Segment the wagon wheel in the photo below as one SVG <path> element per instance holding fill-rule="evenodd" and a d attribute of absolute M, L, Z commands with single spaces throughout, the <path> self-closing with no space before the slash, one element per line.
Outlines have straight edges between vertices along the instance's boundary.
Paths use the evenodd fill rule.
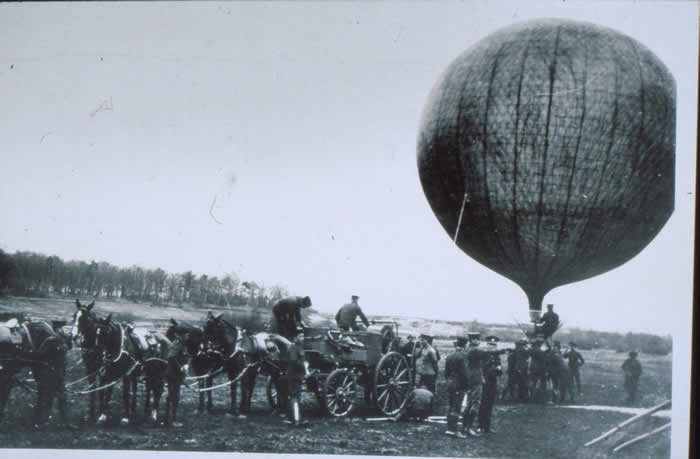
<path fill-rule="evenodd" d="M 272 378 L 268 376 L 267 380 L 266 389 L 267 399 L 270 406 L 273 410 L 278 409 L 280 405 L 279 400 L 277 389 Z"/>
<path fill-rule="evenodd" d="M 380 411 L 386 416 L 394 416 L 404 407 L 411 389 L 411 372 L 408 364 L 404 356 L 397 352 L 392 351 L 384 355 L 377 364 L 374 376 L 374 383 L 373 387 L 375 403 Z"/>
<path fill-rule="evenodd" d="M 329 374 L 324 383 L 323 391 L 325 402 L 325 406 L 329 414 L 336 417 L 340 417 L 349 415 L 355 407 L 357 403 L 357 386 L 356 377 L 354 373 L 348 370 L 342 369 L 335 369 Z"/>

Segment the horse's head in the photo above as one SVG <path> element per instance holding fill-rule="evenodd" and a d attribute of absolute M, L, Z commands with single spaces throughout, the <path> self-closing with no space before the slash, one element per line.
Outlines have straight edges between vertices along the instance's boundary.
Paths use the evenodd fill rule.
<path fill-rule="evenodd" d="M 202 329 L 186 323 L 179 323 L 174 319 L 170 319 L 169 327 L 166 332 L 166 336 L 169 340 L 174 342 L 178 340 L 183 343 L 188 353 L 193 356 L 199 352 L 200 347 L 204 341 Z"/>
<path fill-rule="evenodd" d="M 93 345 L 94 343 L 96 332 L 96 325 L 97 318 L 92 309 L 94 306 L 94 301 L 87 305 L 81 304 L 79 300 L 75 300 L 76 310 L 72 318 L 72 326 L 70 334 L 68 335 L 71 340 L 81 339 L 84 346 L 85 345 Z"/>
<path fill-rule="evenodd" d="M 103 319 L 95 319 L 95 326 L 96 330 L 95 347 L 104 351 L 109 355 L 114 355 L 119 352 L 122 346 L 122 331 L 120 326 L 116 323 L 112 321 L 112 315 L 111 313 Z"/>
<path fill-rule="evenodd" d="M 227 352 L 231 353 L 236 346 L 238 339 L 238 329 L 222 318 L 224 314 L 220 313 L 214 316 L 211 312 L 208 312 L 207 318 L 203 327 L 203 340 L 208 343 L 212 343 L 216 346 L 223 348 Z"/>
<path fill-rule="evenodd" d="M 63 320 L 55 320 L 51 322 L 52 328 L 63 345 L 64 345 L 66 349 L 72 349 L 72 339 L 70 334 L 64 332 L 63 327 L 67 325 L 67 321 Z"/>

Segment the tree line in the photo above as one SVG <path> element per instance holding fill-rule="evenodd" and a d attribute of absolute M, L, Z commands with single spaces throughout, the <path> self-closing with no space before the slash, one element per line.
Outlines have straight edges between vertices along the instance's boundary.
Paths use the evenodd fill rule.
<path fill-rule="evenodd" d="M 156 306 L 168 304 L 181 305 L 188 303 L 198 306 L 211 305 L 224 306 L 249 305 L 267 309 L 278 299 L 290 294 L 286 287 L 277 285 L 266 287 L 261 283 L 250 281 L 242 282 L 234 272 L 221 277 L 195 274 L 191 271 L 180 273 L 169 273 L 162 268 L 146 269 L 139 266 L 119 267 L 106 262 L 65 260 L 55 255 L 50 256 L 22 250 L 11 254 L 0 249 L 0 296 L 13 296 L 46 297 L 52 295 L 63 295 L 101 298 L 123 298 L 135 301 L 147 301 Z"/>

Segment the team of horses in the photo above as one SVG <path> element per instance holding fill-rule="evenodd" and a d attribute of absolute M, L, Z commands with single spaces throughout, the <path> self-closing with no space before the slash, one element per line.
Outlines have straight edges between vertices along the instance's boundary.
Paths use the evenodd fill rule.
<path fill-rule="evenodd" d="M 9 325 L 0 323 L 0 421 L 13 386 L 21 386 L 37 393 L 34 420 L 35 425 L 47 423 L 54 399 L 58 399 L 61 422 L 65 422 L 67 386 L 83 385 L 85 390 L 69 390 L 74 393 L 89 396 L 89 406 L 86 421 L 101 423 L 117 418 L 126 424 L 135 412 L 139 382 L 143 380 L 145 389 L 144 414 L 157 422 L 177 425 L 177 411 L 183 384 L 199 393 L 199 411 L 209 410 L 213 409 L 212 390 L 222 386 L 230 386 L 230 415 L 241 416 L 250 411 L 253 392 L 258 374 L 264 374 L 277 380 L 281 369 L 268 357 L 290 343 L 280 336 L 266 333 L 250 333 L 235 326 L 220 315 L 208 314 L 202 327 L 170 319 L 165 333 L 140 329 L 115 321 L 110 314 L 100 318 L 94 310 L 94 301 L 86 305 L 76 300 L 69 333 L 64 333 L 61 327 L 67 322 L 55 322 L 53 327 L 42 321 L 30 321 Z M 66 384 L 65 377 L 66 352 L 75 343 L 79 346 L 85 373 L 80 380 Z M 25 368 L 29 368 L 37 387 L 29 387 L 16 375 Z M 113 409 L 113 389 L 121 384 L 122 401 L 120 414 Z M 214 378 L 222 373 L 227 376 L 227 382 L 213 387 Z M 242 398 L 238 404 L 237 392 L 240 384 Z M 164 410 L 161 402 L 167 387 Z"/>

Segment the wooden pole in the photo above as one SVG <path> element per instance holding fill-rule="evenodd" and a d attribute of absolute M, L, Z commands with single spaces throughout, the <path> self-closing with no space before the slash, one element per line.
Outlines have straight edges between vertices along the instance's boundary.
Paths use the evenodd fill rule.
<path fill-rule="evenodd" d="M 638 442 L 653 435 L 671 427 L 671 423 L 670 422 L 658 428 L 644 434 L 638 436 L 630 440 L 619 445 L 612 450 L 614 453 L 628 446 Z"/>
<path fill-rule="evenodd" d="M 586 446 L 590 446 L 603 440 L 609 437 L 624 427 L 650 415 L 655 412 L 659 411 L 667 407 L 672 403 L 668 400 L 638 415 L 634 416 L 619 424 L 615 427 L 607 432 L 583 445 Z"/>

